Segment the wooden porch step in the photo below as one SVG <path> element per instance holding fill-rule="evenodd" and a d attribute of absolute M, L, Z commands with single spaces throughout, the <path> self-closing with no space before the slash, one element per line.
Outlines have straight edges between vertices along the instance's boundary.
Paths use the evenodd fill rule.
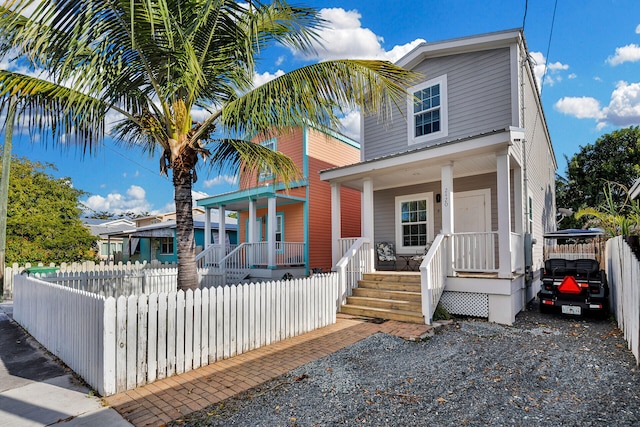
<path fill-rule="evenodd" d="M 416 272 L 378 272 L 374 273 L 367 273 L 363 274 L 362 280 L 370 281 L 385 282 L 392 282 L 413 283 L 420 284 L 421 278 L 420 273 Z"/>
<path fill-rule="evenodd" d="M 393 299 L 387 299 L 356 296 L 347 297 L 347 305 L 364 306 L 372 308 L 383 308 L 389 310 L 399 310 L 413 312 L 417 315 L 421 315 L 421 302 Z"/>
<path fill-rule="evenodd" d="M 381 289 L 357 287 L 353 289 L 352 292 L 353 296 L 373 298 L 389 300 L 402 300 L 420 303 L 421 301 L 421 293 L 418 288 L 418 292 L 408 291 L 400 291 Z"/>
<path fill-rule="evenodd" d="M 398 281 L 394 282 L 390 281 L 380 281 L 372 280 L 362 279 L 358 281 L 358 287 L 362 288 L 373 289 L 377 289 L 394 291 L 421 292 L 421 286 L 419 282 L 417 283 Z"/>
<path fill-rule="evenodd" d="M 424 324 L 424 316 L 423 316 L 411 311 L 399 310 L 389 310 L 387 309 L 348 304 L 341 307 L 341 312 L 352 315 L 376 318 L 395 320 L 410 323 Z"/>

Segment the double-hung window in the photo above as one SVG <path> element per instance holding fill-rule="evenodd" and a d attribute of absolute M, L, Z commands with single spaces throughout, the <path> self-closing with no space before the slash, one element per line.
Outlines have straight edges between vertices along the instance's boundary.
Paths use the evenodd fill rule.
<path fill-rule="evenodd" d="M 170 255 L 174 253 L 174 239 L 171 237 L 164 237 L 160 239 L 160 254 L 165 255 Z"/>
<path fill-rule="evenodd" d="M 447 77 L 445 75 L 440 77 L 430 80 L 409 89 L 408 105 L 408 109 L 411 113 L 408 137 L 409 144 L 416 144 L 425 142 L 448 135 L 447 87 Z"/>
<path fill-rule="evenodd" d="M 398 252 L 413 253 L 421 252 L 431 240 L 432 218 L 432 192 L 396 197 L 396 239 Z"/>
<path fill-rule="evenodd" d="M 262 166 L 259 171 L 259 181 L 265 181 L 273 179 L 275 175 L 271 169 L 265 166 Z M 262 142 L 259 144 L 273 151 L 277 151 L 277 146 L 276 139 L 274 138 Z"/>

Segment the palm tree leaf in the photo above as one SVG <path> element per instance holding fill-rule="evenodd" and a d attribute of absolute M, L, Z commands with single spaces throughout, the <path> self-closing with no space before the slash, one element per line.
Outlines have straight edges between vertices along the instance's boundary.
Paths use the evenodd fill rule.
<path fill-rule="evenodd" d="M 406 101 L 406 87 L 417 78 L 418 74 L 403 69 L 385 61 L 367 60 L 336 60 L 310 65 L 285 74 L 247 93 L 236 100 L 227 103 L 221 113 L 220 122 L 224 128 L 232 132 L 250 134 L 264 133 L 273 134 L 292 126 L 310 124 L 322 128 L 337 128 L 342 114 L 354 108 L 361 108 L 363 114 L 378 113 L 383 122 L 391 119 L 394 106 L 398 108 Z"/>
<path fill-rule="evenodd" d="M 286 185 L 302 177 L 302 173 L 292 159 L 283 154 L 251 141 L 239 139 L 228 138 L 212 140 L 211 156 L 207 159 L 210 171 L 219 172 L 226 170 L 236 170 L 245 180 L 243 184 L 252 184 L 248 180 L 254 179 L 258 183 L 258 173 L 262 168 L 272 171 L 280 181 Z"/>

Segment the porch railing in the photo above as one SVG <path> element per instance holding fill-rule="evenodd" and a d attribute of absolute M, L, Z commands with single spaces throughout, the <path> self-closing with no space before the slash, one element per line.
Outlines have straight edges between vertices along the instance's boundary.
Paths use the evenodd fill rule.
<path fill-rule="evenodd" d="M 219 263 L 220 259 L 227 255 L 231 252 L 236 249 L 237 245 L 225 245 L 225 255 L 222 254 L 222 244 L 212 244 L 196 255 L 196 263 L 198 268 L 219 267 Z"/>
<path fill-rule="evenodd" d="M 336 265 L 336 269 L 339 275 L 339 285 L 337 303 L 337 308 L 346 303 L 346 297 L 352 295 L 352 289 L 356 287 L 363 274 L 373 270 L 370 253 L 371 249 L 371 244 L 368 238 L 361 237 L 354 239 L 354 241 L 341 258 Z"/>
<path fill-rule="evenodd" d="M 455 233 L 452 235 L 453 241 L 453 251 L 454 271 L 479 272 L 498 272 L 496 258 L 498 243 L 498 232 L 467 232 L 465 233 Z"/>
<path fill-rule="evenodd" d="M 421 283 L 422 311 L 426 324 L 431 325 L 435 310 L 446 285 L 447 267 L 447 249 L 450 237 L 439 234 L 434 240 L 428 252 L 420 265 Z"/>

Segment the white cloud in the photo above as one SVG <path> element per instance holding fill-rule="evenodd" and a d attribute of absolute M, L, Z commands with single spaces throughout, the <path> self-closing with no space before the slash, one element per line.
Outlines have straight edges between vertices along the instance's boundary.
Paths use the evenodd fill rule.
<path fill-rule="evenodd" d="M 363 28 L 360 21 L 361 15 L 357 10 L 347 11 L 341 8 L 326 8 L 320 10 L 320 15 L 326 22 L 326 27 L 318 31 L 319 41 L 314 44 L 315 54 L 311 53 L 309 59 L 327 60 L 348 58 L 353 59 L 382 59 L 395 62 L 416 46 L 425 40 L 418 39 L 404 45 L 395 46 L 387 52 L 382 45 L 384 39 L 367 28 Z M 300 56 L 299 50 L 293 53 Z"/>
<path fill-rule="evenodd" d="M 559 72 L 565 71 L 569 69 L 569 65 L 558 62 L 547 64 L 545 56 L 540 52 L 530 52 L 535 78 L 540 90 L 542 89 L 541 80 L 544 75 L 544 84 L 551 86 L 562 81 L 562 76 Z"/>
<path fill-rule="evenodd" d="M 635 32 L 636 34 L 640 34 L 640 24 L 636 27 Z"/>
<path fill-rule="evenodd" d="M 256 73 L 255 75 L 254 73 L 254 87 L 258 87 L 272 80 L 285 74 L 284 70 L 279 70 L 274 73 L 265 72 L 261 74 Z"/>
<path fill-rule="evenodd" d="M 360 119 L 361 115 L 359 111 L 350 111 L 345 117 L 341 119 L 341 132 L 348 137 L 356 141 L 360 141 L 360 125 L 361 121 Z"/>
<path fill-rule="evenodd" d="M 579 118 L 587 118 L 598 119 L 602 118 L 602 114 L 599 101 L 594 98 L 588 97 L 565 97 L 557 101 L 554 107 L 559 112 Z"/>
<path fill-rule="evenodd" d="M 574 73 L 570 73 L 568 76 L 569 79 L 573 79 L 577 78 L 577 74 Z"/>
<path fill-rule="evenodd" d="M 237 176 L 233 175 L 219 175 L 214 178 L 207 180 L 203 184 L 205 188 L 210 188 L 214 186 L 222 184 L 233 185 L 237 184 Z M 202 196 L 204 197 L 208 196 L 204 193 L 202 193 L 206 195 Z"/>
<path fill-rule="evenodd" d="M 582 119 L 596 119 L 598 130 L 607 125 L 612 125 L 617 127 L 621 127 L 633 125 L 640 125 L 640 83 L 628 83 L 620 80 L 611 95 L 608 106 L 601 107 L 599 101 L 594 98 L 588 97 L 566 97 L 561 99 L 554 104 L 555 109 L 565 114 L 569 115 Z"/>
<path fill-rule="evenodd" d="M 633 83 L 629 84 L 621 80 L 617 85 L 612 94 L 609 106 L 604 108 L 603 111 L 606 116 L 609 123 L 618 126 L 627 126 L 640 124 L 640 83 Z"/>
<path fill-rule="evenodd" d="M 608 63 L 613 66 L 619 65 L 626 62 L 635 62 L 640 61 L 640 46 L 634 44 L 630 44 L 622 47 L 616 48 L 615 55 L 609 57 L 607 60 Z"/>
<path fill-rule="evenodd" d="M 141 213 L 150 211 L 151 205 L 146 199 L 146 192 L 141 186 L 132 185 L 127 190 L 125 195 L 115 192 L 113 192 L 105 196 L 97 195 L 92 195 L 82 203 L 90 209 L 97 212 L 105 211 L 116 214 L 127 212 Z"/>

